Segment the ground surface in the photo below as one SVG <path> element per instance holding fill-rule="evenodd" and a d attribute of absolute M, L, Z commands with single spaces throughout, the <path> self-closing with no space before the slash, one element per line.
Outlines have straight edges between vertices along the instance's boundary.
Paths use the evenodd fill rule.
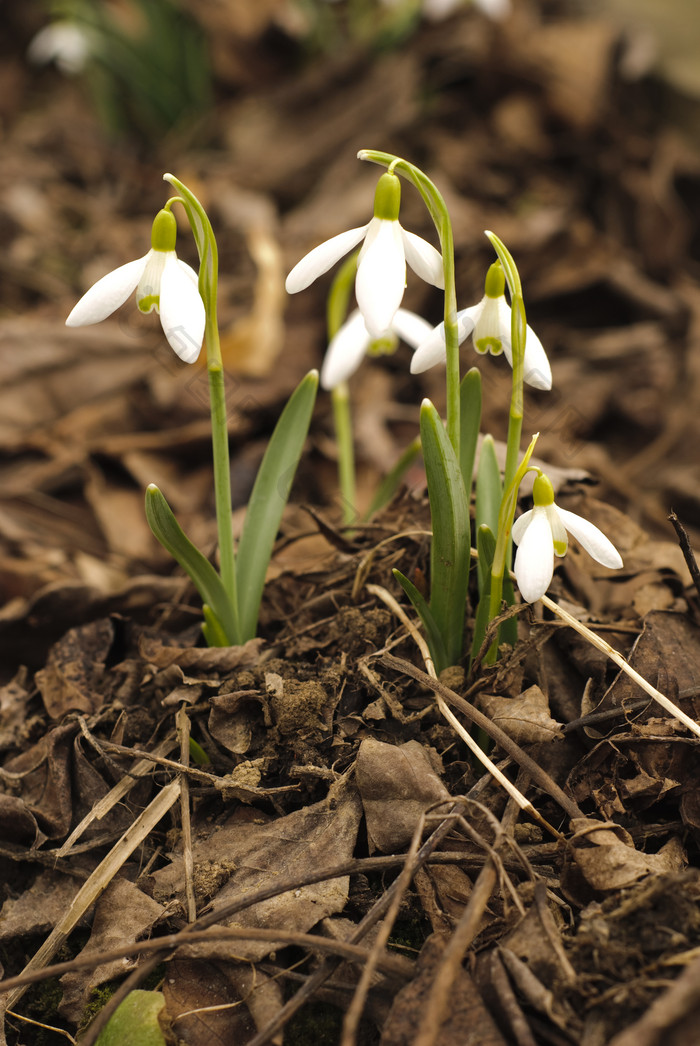
<path fill-rule="evenodd" d="M 0 753 L 0 960 L 9 978 L 33 964 L 73 963 L 12 998 L 5 1033 L 11 1045 L 94 1040 L 86 1022 L 144 956 L 129 986 L 147 989 L 172 1037 L 186 1043 L 558 1044 L 691 1044 L 697 1022 L 700 871 L 697 742 L 587 642 L 545 610 L 519 613 L 519 642 L 494 667 L 450 672 L 439 694 L 466 726 L 482 711 L 496 727 L 491 755 L 535 807 L 525 815 L 479 767 L 439 711 L 418 648 L 377 587 L 398 598 L 393 566 L 419 581 L 429 572 L 429 516 L 419 463 L 396 500 L 367 525 L 341 533 L 330 404 L 321 395 L 264 596 L 259 639 L 241 648 L 203 649 L 196 598 L 149 533 L 143 514 L 143 487 L 158 482 L 193 540 L 214 554 L 215 540 L 205 370 L 176 362 L 154 316 L 140 317 L 130 305 L 97 327 L 68 331 L 63 321 L 79 295 L 105 272 L 145 252 L 167 169 L 189 184 L 209 210 L 221 251 L 220 313 L 226 366 L 236 527 L 275 417 L 297 380 L 323 358 L 326 279 L 291 300 L 283 292 L 284 273 L 314 243 L 367 220 L 377 173 L 354 159 L 362 146 L 394 152 L 423 167 L 442 190 L 454 217 L 459 306 L 478 301 L 490 255 L 483 229 L 497 231 L 520 263 L 528 315 L 553 363 L 554 390 L 528 394 L 525 433 L 541 431 L 537 454 L 552 467 L 560 504 L 594 520 L 619 546 L 626 566 L 614 577 L 573 547 L 557 572 L 550 594 L 622 653 L 651 684 L 699 718 L 697 594 L 667 515 L 673 507 L 693 539 L 700 531 L 700 264 L 698 115 L 692 95 L 654 75 L 636 33 L 558 3 L 516 3 L 513 18 L 497 26 L 467 8 L 442 23 L 371 15 L 353 22 L 342 4 L 303 9 L 270 0 L 197 5 L 199 24 L 173 34 L 197 67 L 201 33 L 214 64 L 210 93 L 181 65 L 170 75 L 152 46 L 145 69 L 88 80 L 30 68 L 23 55 L 45 16 L 23 4 L 1 45 L 0 262 Z M 352 381 L 361 510 L 415 433 L 421 397 L 444 406 L 443 373 L 410 376 L 407 347 L 392 357 L 365 362 Z M 510 373 L 504 360 L 482 360 L 486 431 L 503 440 Z M 440 295 L 410 278 L 405 303 L 437 323 Z M 418 198 L 406 188 L 401 221 L 416 232 L 433 235 Z M 148 943 L 183 931 L 195 916 L 214 927 L 205 941 Z M 114 9 L 130 33 L 140 22 L 127 4 Z M 178 249 L 195 263 L 184 226 Z"/>

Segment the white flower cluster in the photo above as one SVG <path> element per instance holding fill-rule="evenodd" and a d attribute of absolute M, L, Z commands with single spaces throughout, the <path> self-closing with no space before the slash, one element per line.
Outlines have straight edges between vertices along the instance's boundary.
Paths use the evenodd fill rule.
<path fill-rule="evenodd" d="M 387 172 L 380 178 L 375 195 L 374 215 L 368 224 L 337 235 L 317 246 L 300 260 L 287 277 L 286 288 L 290 294 L 303 290 L 361 242 L 355 287 L 358 311 L 352 314 L 329 345 L 321 376 L 322 387 L 330 389 L 347 380 L 377 343 L 395 347 L 397 336 L 416 350 L 411 363 L 411 372 L 418 373 L 446 360 L 444 322 L 434 328 L 416 314 L 400 309 L 406 282 L 406 263 L 425 281 L 439 288 L 445 288 L 441 254 L 427 241 L 404 229 L 399 222 L 400 182 L 395 174 Z M 483 299 L 478 304 L 457 313 L 458 337 L 460 344 L 471 335 L 477 351 L 496 355 L 502 352 L 512 366 L 511 311 L 505 299 L 505 277 L 497 262 L 489 271 Z M 548 390 L 552 385 L 551 368 L 540 340 L 528 325 L 526 337 L 524 368 L 525 381 L 537 389 Z"/>

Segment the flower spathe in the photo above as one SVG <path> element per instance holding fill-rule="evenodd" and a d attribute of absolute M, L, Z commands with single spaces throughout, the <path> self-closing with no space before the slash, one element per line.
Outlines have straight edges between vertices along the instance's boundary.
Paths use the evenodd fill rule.
<path fill-rule="evenodd" d="M 399 338 L 414 348 L 425 338 L 432 328 L 428 321 L 410 311 L 400 308 L 395 313 L 390 329 L 379 338 L 373 338 L 368 330 L 363 316 L 359 309 L 354 310 L 332 339 L 327 349 L 322 368 L 320 381 L 323 388 L 332 389 L 348 379 L 360 365 L 366 354 L 376 355 L 392 353 Z"/>
<path fill-rule="evenodd" d="M 162 328 L 170 345 L 183 362 L 194 363 L 200 354 L 206 322 L 205 309 L 198 287 L 198 276 L 188 264 L 178 259 L 175 251 L 176 221 L 170 210 L 162 209 L 153 222 L 151 250 L 143 257 L 119 267 L 97 281 L 77 303 L 66 320 L 66 326 L 76 327 L 101 322 L 121 306 L 135 290 L 138 309 L 147 314 L 154 309 L 159 312 Z"/>
<path fill-rule="evenodd" d="M 535 602 L 544 595 L 552 580 L 555 555 L 561 557 L 565 555 L 568 545 L 567 531 L 576 538 L 585 550 L 602 565 L 612 569 L 619 569 L 623 564 L 620 554 L 607 537 L 593 524 L 574 513 L 560 508 L 555 504 L 552 485 L 548 477 L 540 473 L 533 485 L 534 507 L 520 516 L 513 525 L 512 536 L 514 542 L 518 547 L 515 559 L 514 571 L 518 587 L 524 600 L 529 603 Z"/>
<path fill-rule="evenodd" d="M 477 353 L 499 355 L 502 351 L 512 368 L 511 310 L 505 299 L 505 280 L 503 271 L 498 263 L 493 263 L 487 275 L 484 297 L 478 304 L 457 312 L 458 341 L 460 345 L 470 334 Z M 533 387 L 542 390 L 550 390 L 552 386 L 551 368 L 541 341 L 528 324 L 526 331 L 524 362 L 524 381 Z M 441 362 L 445 363 L 446 355 L 444 322 L 431 331 L 430 335 L 419 347 L 413 357 L 411 364 L 411 373 L 420 373 Z"/>
<path fill-rule="evenodd" d="M 421 278 L 439 288 L 445 287 L 441 254 L 424 239 L 403 229 L 398 220 L 400 201 L 400 182 L 398 176 L 387 172 L 380 177 L 375 196 L 374 216 L 366 225 L 346 231 L 320 244 L 301 259 L 288 275 L 285 286 L 288 293 L 296 293 L 306 288 L 360 243 L 355 290 L 358 307 L 371 338 L 380 338 L 390 329 L 403 298 L 406 280 L 406 263 Z"/>

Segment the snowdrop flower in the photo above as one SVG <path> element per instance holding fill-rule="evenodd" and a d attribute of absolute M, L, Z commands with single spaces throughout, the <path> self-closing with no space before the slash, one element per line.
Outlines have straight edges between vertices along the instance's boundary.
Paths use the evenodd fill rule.
<path fill-rule="evenodd" d="M 363 240 L 359 254 L 355 289 L 358 306 L 370 338 L 379 339 L 391 328 L 403 297 L 406 280 L 406 262 L 423 279 L 440 288 L 445 287 L 441 255 L 435 248 L 422 238 L 403 229 L 398 220 L 401 194 L 400 179 L 395 174 L 385 173 L 380 178 L 376 189 L 373 218 L 365 225 L 334 236 L 309 252 L 290 272 L 285 283 L 289 294 L 303 290 Z"/>
<path fill-rule="evenodd" d="M 512 367 L 511 322 L 511 310 L 505 299 L 505 277 L 500 263 L 496 262 L 489 269 L 485 283 L 485 295 L 478 304 L 457 313 L 458 339 L 460 344 L 471 334 L 475 350 L 482 354 L 489 353 L 496 355 L 503 353 Z M 526 338 L 524 362 L 524 381 L 535 388 L 548 391 L 552 386 L 551 368 L 544 349 L 538 337 L 528 324 L 526 331 Z M 441 362 L 445 363 L 446 355 L 444 323 L 440 323 L 412 357 L 411 368 L 412 373 L 420 373 Z"/>
<path fill-rule="evenodd" d="M 464 0 L 422 0 L 422 11 L 426 18 L 432 21 L 439 21 L 449 16 L 464 4 Z M 502 20 L 510 14 L 511 8 L 510 0 L 472 0 L 473 5 L 488 17 L 496 21 Z M 381 0 L 385 7 L 398 8 L 405 0 Z"/>
<path fill-rule="evenodd" d="M 594 525 L 576 514 L 558 507 L 554 502 L 553 487 L 548 477 L 540 473 L 534 482 L 533 489 L 534 507 L 520 516 L 512 526 L 512 539 L 518 547 L 515 559 L 514 571 L 519 589 L 524 600 L 531 604 L 544 595 L 552 580 L 554 565 L 554 556 L 564 557 L 568 546 L 567 531 L 574 536 L 588 553 L 601 564 L 611 569 L 619 569 L 623 564 L 620 554 L 606 536 Z"/>
<path fill-rule="evenodd" d="M 38 31 L 29 44 L 27 55 L 30 61 L 37 65 L 46 65 L 53 61 L 64 75 L 78 75 L 85 68 L 93 48 L 90 32 L 75 23 L 67 20 L 61 20 L 50 23 Z"/>
<path fill-rule="evenodd" d="M 438 21 L 447 17 L 462 5 L 462 0 L 423 0 L 423 14 L 432 21 Z M 495 21 L 501 21 L 509 15 L 511 10 L 510 0 L 472 0 L 474 6 L 489 18 Z"/>
<path fill-rule="evenodd" d="M 75 306 L 66 320 L 66 326 L 75 327 L 97 323 L 105 319 L 124 303 L 131 293 L 135 290 L 138 309 L 145 314 L 155 309 L 160 314 L 161 324 L 169 344 L 183 361 L 194 364 L 201 350 L 205 326 L 205 309 L 198 287 L 198 276 L 190 266 L 178 259 L 175 251 L 176 233 L 176 221 L 170 210 L 162 209 L 155 218 L 152 229 L 152 248 L 144 257 L 125 264 L 103 277 L 91 287 Z"/>
<path fill-rule="evenodd" d="M 365 324 L 364 318 L 359 310 L 354 310 L 332 339 L 328 347 L 322 368 L 320 381 L 323 388 L 332 389 L 349 378 L 359 366 L 365 355 L 382 355 L 394 353 L 399 337 L 414 348 L 424 340 L 433 327 L 426 320 L 412 312 L 399 308 L 395 314 L 390 328 L 379 338 L 372 338 Z"/>

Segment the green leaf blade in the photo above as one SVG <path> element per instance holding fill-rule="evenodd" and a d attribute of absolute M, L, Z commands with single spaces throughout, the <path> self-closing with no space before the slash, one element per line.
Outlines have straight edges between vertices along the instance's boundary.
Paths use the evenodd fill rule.
<path fill-rule="evenodd" d="M 471 492 L 478 437 L 481 423 L 482 403 L 482 390 L 481 373 L 478 368 L 472 367 L 464 376 L 460 385 L 460 462 L 465 488 L 468 498 Z"/>
<path fill-rule="evenodd" d="M 443 640 L 449 665 L 458 663 L 463 653 L 463 634 L 470 560 L 470 527 L 468 502 L 459 463 L 439 415 L 430 401 L 425 400 L 421 408 L 420 429 L 427 479 L 433 529 L 431 552 L 431 585 L 430 608 Z"/>
<path fill-rule="evenodd" d="M 175 518 L 164 496 L 157 486 L 150 484 L 146 491 L 145 508 L 147 520 L 152 531 L 158 540 L 188 575 L 192 581 L 206 607 L 204 631 L 209 645 L 234 645 L 240 642 L 234 609 L 217 572 L 210 562 L 187 537 Z"/>
<path fill-rule="evenodd" d="M 437 672 L 439 672 L 449 664 L 442 636 L 428 604 L 422 594 L 412 582 L 397 569 L 393 569 L 392 573 L 405 592 L 419 616 L 424 628 L 429 648 Z"/>
<path fill-rule="evenodd" d="M 236 576 L 239 608 L 241 641 L 253 638 L 256 633 L 259 610 L 265 579 L 275 540 L 307 434 L 318 388 L 318 371 L 310 371 L 293 392 L 278 420 L 259 469 L 249 502 L 236 558 Z"/>

